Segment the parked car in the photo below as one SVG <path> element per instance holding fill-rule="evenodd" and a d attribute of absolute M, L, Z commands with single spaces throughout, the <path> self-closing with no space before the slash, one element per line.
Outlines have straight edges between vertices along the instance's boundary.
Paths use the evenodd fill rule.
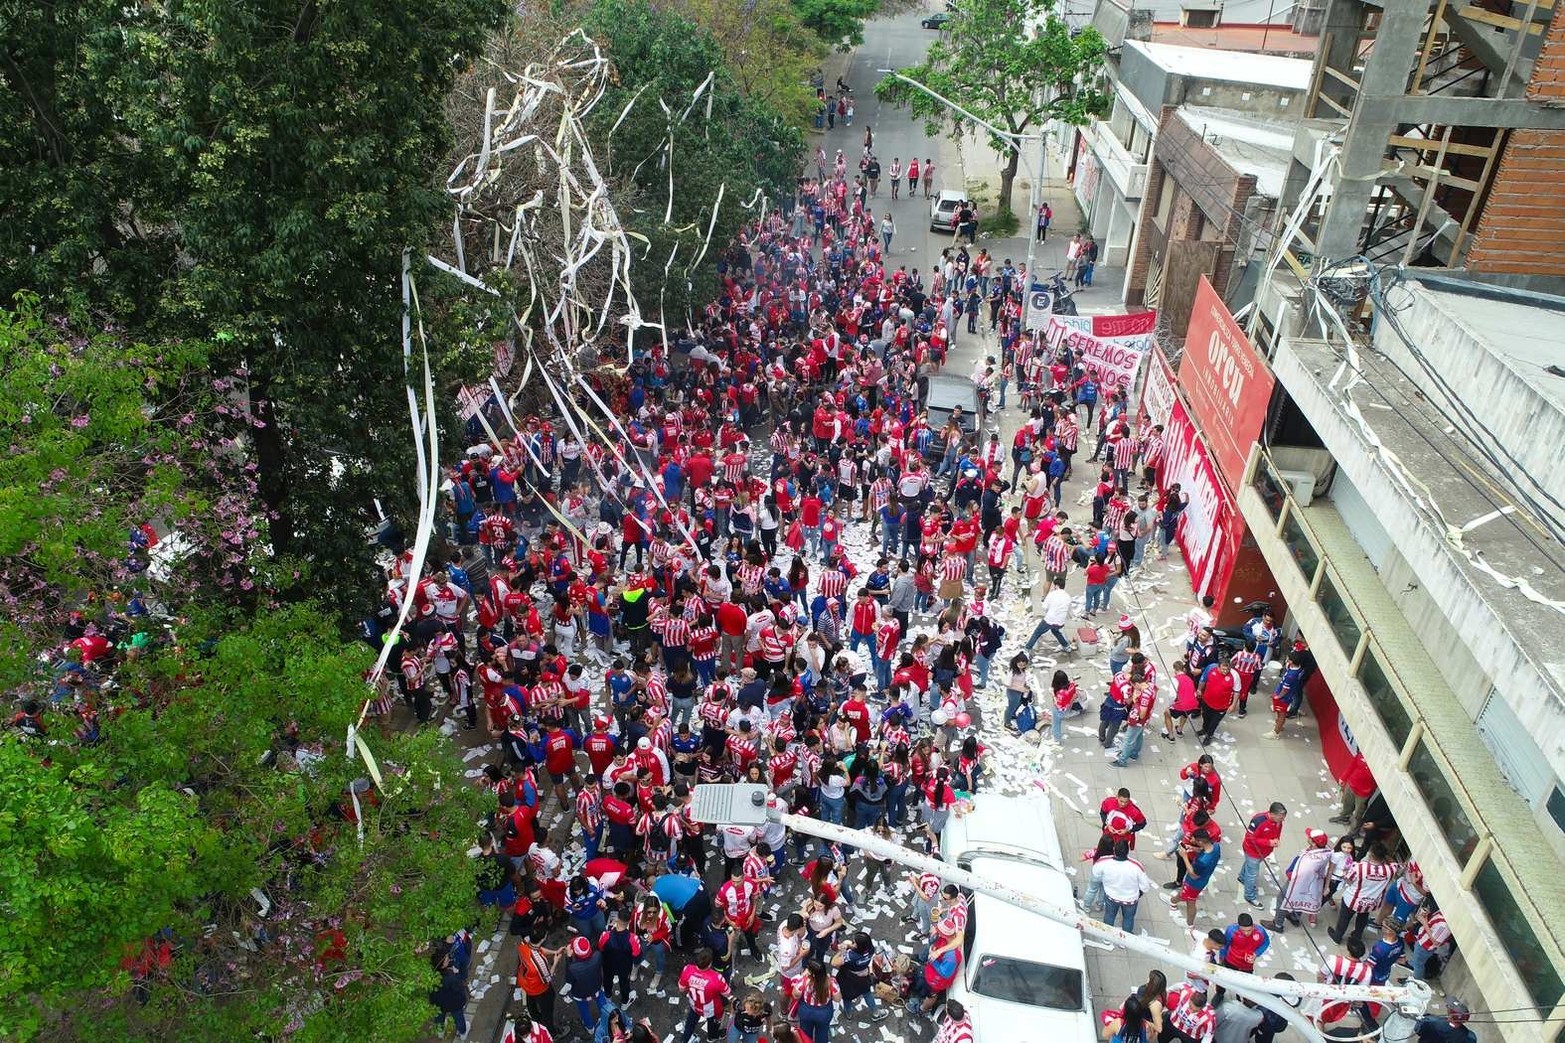
<path fill-rule="evenodd" d="M 921 26 L 926 29 L 941 30 L 951 21 L 952 15 L 948 12 L 938 12 L 925 17 L 921 22 Z"/>
<path fill-rule="evenodd" d="M 931 199 L 930 216 L 930 230 L 952 233 L 954 229 L 954 220 L 965 197 L 964 192 L 953 190 L 942 190 Z"/>
<path fill-rule="evenodd" d="M 1081 936 L 1075 929 L 983 894 L 970 894 L 963 966 L 948 995 L 962 1003 L 972 1019 L 975 1043 L 1015 1043 L 1044 1039 L 1066 1043 L 1093 1043 L 1097 1038 Z M 983 792 L 975 798 L 972 812 L 951 818 L 942 834 L 942 856 L 948 863 L 1066 909 L 1074 908 L 1074 896 L 1048 800 L 1045 796 L 1018 798 Z"/>
<path fill-rule="evenodd" d="M 968 439 L 976 439 L 982 420 L 980 413 L 981 405 L 976 385 L 966 377 L 937 374 L 924 378 L 923 403 L 928 410 L 930 428 L 938 433 L 947 423 L 955 411 L 960 409 L 959 425 Z M 931 442 L 931 453 L 937 457 L 943 448 L 938 437 Z"/>

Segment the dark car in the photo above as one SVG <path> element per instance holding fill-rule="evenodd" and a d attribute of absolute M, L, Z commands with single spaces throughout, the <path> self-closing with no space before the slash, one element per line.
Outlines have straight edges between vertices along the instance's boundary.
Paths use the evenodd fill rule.
<path fill-rule="evenodd" d="M 920 25 L 926 29 L 942 30 L 950 22 L 952 15 L 947 12 L 939 12 L 923 18 Z"/>

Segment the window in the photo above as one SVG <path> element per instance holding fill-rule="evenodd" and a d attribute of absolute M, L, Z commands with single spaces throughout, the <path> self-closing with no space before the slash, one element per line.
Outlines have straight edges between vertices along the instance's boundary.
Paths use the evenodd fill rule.
<path fill-rule="evenodd" d="M 1426 740 L 1419 742 L 1409 762 L 1408 771 L 1437 822 L 1438 827 L 1459 863 L 1465 865 L 1478 844 L 1479 835 L 1429 744 Z"/>
<path fill-rule="evenodd" d="M 1552 787 L 1546 803 L 1547 810 L 1557 827 L 1565 832 L 1565 793 L 1557 784 Z"/>
<path fill-rule="evenodd" d="M 1369 702 L 1399 750 L 1405 745 L 1411 732 L 1411 718 L 1386 673 L 1375 650 L 1372 646 L 1366 653 L 1359 671 L 1359 679 L 1366 691 Z"/>
<path fill-rule="evenodd" d="M 1269 515 L 1274 521 L 1279 518 L 1286 496 L 1285 487 L 1273 470 L 1269 460 L 1263 458 L 1255 472 L 1253 487 L 1260 497 Z"/>
<path fill-rule="evenodd" d="M 1562 980 L 1537 934 L 1534 921 L 1516 900 L 1514 888 L 1491 856 L 1485 862 L 1474 879 L 1473 889 L 1499 937 L 1504 939 L 1507 953 L 1534 1001 L 1544 1015 L 1549 1014 L 1562 997 Z"/>
<path fill-rule="evenodd" d="M 1159 229 L 1166 233 L 1174 199 L 1175 187 L 1173 180 L 1160 165 L 1156 168 L 1162 172 L 1162 177 L 1154 220 Z"/>
<path fill-rule="evenodd" d="M 1362 630 L 1355 618 L 1349 605 L 1328 571 L 1322 579 L 1318 597 L 1318 602 L 1330 625 L 1344 654 L 1351 659 L 1362 635 Z"/>
<path fill-rule="evenodd" d="M 1003 956 L 981 954 L 975 957 L 970 986 L 974 993 L 1002 1001 L 1061 1010 L 1081 1010 L 1083 1005 L 1083 974 L 1077 970 Z"/>
<path fill-rule="evenodd" d="M 1297 508 L 1288 517 L 1283 526 L 1282 539 L 1288 547 L 1306 582 L 1311 582 L 1321 561 L 1298 519 Z"/>

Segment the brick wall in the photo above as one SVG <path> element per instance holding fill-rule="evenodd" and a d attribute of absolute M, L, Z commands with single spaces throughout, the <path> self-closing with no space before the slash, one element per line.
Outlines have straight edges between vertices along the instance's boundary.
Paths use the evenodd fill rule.
<path fill-rule="evenodd" d="M 1149 161 L 1147 182 L 1144 190 L 1138 225 L 1128 266 L 1126 285 L 1126 305 L 1132 309 L 1144 304 L 1148 277 L 1153 256 L 1161 256 L 1167 238 L 1158 228 L 1154 219 L 1167 173 L 1155 150 Z M 1175 106 L 1162 106 L 1157 137 L 1160 141 L 1164 131 L 1175 117 Z"/>
<path fill-rule="evenodd" d="M 1161 111 L 1159 129 L 1150 167 L 1135 250 L 1130 262 L 1127 283 L 1127 305 L 1137 306 L 1144 302 L 1148 271 L 1155 258 L 1164 265 L 1164 287 L 1170 287 L 1170 280 L 1193 279 L 1200 273 L 1167 272 L 1171 244 L 1200 239 L 1216 241 L 1206 273 L 1219 293 L 1226 295 L 1233 274 L 1234 246 L 1240 241 L 1244 210 L 1255 190 L 1255 177 L 1238 174 L 1198 132 L 1177 116 L 1175 107 L 1165 106 Z M 1159 229 L 1154 219 L 1165 179 L 1172 179 L 1176 188 L 1166 230 Z M 1168 311 L 1167 317 L 1176 334 L 1184 330 L 1189 317 Z M 1176 293 L 1172 301 L 1183 299 Z"/>
<path fill-rule="evenodd" d="M 1474 272 L 1565 277 L 1565 181 L 1565 131 L 1516 130 L 1511 133 L 1495 172 L 1491 188 L 1465 262 Z M 1557 4 L 1527 89 L 1528 100 L 1554 106 L 1565 104 L 1565 3 Z"/>
<path fill-rule="evenodd" d="M 1478 273 L 1565 276 L 1565 185 L 1560 178 L 1565 169 L 1565 132 L 1559 131 L 1513 130 L 1501 157 L 1466 260 L 1467 267 Z"/>
<path fill-rule="evenodd" d="M 1527 93 L 1528 99 L 1547 103 L 1565 101 L 1565 5 L 1557 4 L 1529 82 Z"/>

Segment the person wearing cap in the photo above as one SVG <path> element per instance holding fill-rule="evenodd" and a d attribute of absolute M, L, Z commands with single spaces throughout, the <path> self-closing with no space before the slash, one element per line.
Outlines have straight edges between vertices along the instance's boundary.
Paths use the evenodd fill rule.
<path fill-rule="evenodd" d="M 590 1032 L 595 1028 L 608 1001 L 603 988 L 603 970 L 602 957 L 587 937 L 579 936 L 571 940 L 567 948 L 569 959 L 566 965 L 566 983 L 569 993 L 585 1028 Z"/>
<path fill-rule="evenodd" d="M 1283 932 L 1285 918 L 1298 926 L 1301 916 L 1308 916 L 1312 925 L 1325 899 L 1325 889 L 1331 873 L 1331 852 L 1328 846 L 1329 838 L 1324 831 L 1309 827 L 1305 832 L 1306 846 L 1289 864 L 1285 871 L 1285 881 L 1277 896 L 1271 930 Z"/>
<path fill-rule="evenodd" d="M 1415 1022 L 1414 1033 L 1420 1043 L 1476 1043 L 1476 1035 L 1467 1025 L 1470 1015 L 1468 1005 L 1456 997 L 1448 996 L 1445 1000 L 1445 1015 L 1426 1015 Z"/>

